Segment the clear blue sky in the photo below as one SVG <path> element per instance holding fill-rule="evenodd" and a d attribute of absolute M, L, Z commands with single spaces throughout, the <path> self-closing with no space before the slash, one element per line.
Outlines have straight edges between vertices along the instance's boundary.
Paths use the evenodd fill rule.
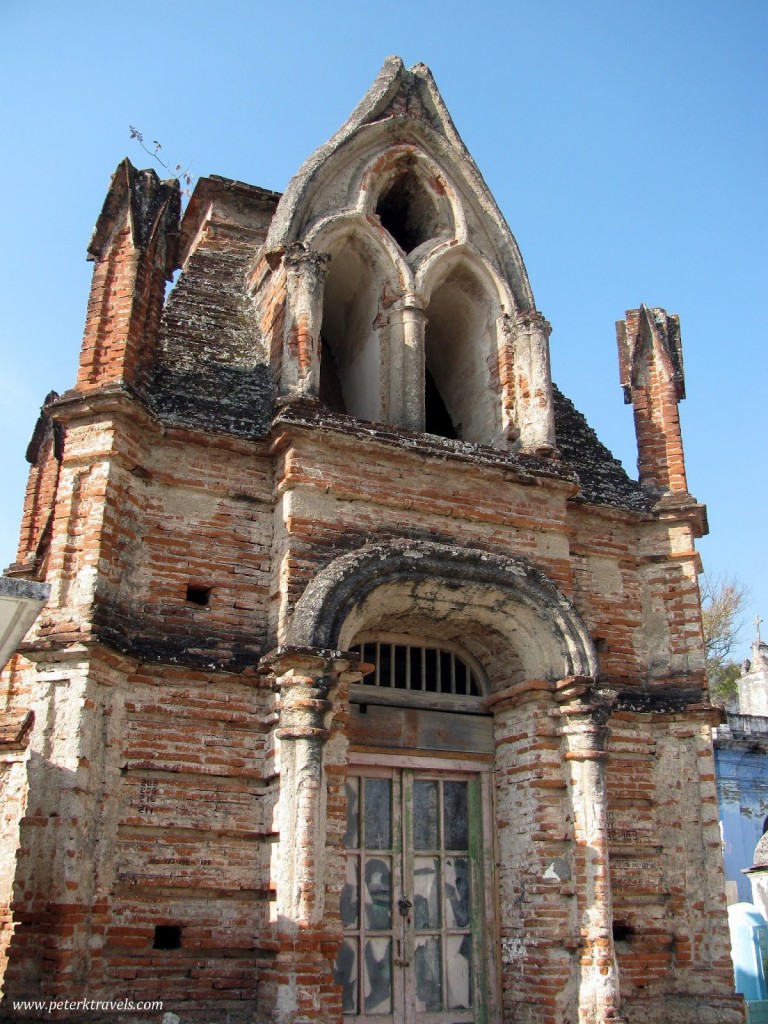
<path fill-rule="evenodd" d="M 705 564 L 714 574 L 734 574 L 752 588 L 747 616 L 768 615 L 768 577 L 765 554 L 766 314 L 768 216 L 766 107 L 768 5 L 761 0 L 626 0 L 462 2 L 238 2 L 202 3 L 0 0 L 2 151 L 0 276 L 1 444 L 0 563 L 13 561 L 26 476 L 25 449 L 46 392 L 73 386 L 91 272 L 84 253 L 112 171 L 125 154 L 139 167 L 152 162 L 129 137 L 129 124 L 162 143 L 170 162 L 191 162 L 194 175 L 215 173 L 281 191 L 303 160 L 345 120 L 390 54 L 429 65 L 456 124 L 519 242 L 539 308 L 552 323 L 553 376 L 632 474 L 637 459 L 631 415 L 619 387 L 613 322 L 642 301 L 681 316 L 688 399 L 681 406 L 690 490 L 708 506 L 711 535 L 699 544 Z M 755 633 L 750 622 L 739 655 Z"/>

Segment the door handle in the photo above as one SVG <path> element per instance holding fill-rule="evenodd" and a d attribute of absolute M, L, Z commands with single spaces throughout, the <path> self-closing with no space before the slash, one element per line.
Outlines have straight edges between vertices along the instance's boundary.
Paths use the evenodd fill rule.
<path fill-rule="evenodd" d="M 397 948 L 396 957 L 394 961 L 395 966 L 402 967 L 406 967 L 410 965 L 410 961 L 402 959 L 402 945 L 401 940 L 397 939 Z"/>
<path fill-rule="evenodd" d="M 400 915 L 404 917 L 408 916 L 409 912 L 413 905 L 411 901 L 406 898 L 400 898 L 398 901 L 398 906 Z"/>

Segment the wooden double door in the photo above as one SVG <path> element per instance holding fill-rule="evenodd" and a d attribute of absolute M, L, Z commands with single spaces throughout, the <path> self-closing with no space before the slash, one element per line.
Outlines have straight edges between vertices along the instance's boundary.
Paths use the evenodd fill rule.
<path fill-rule="evenodd" d="M 481 1024 L 488 1020 L 489 942 L 488 874 L 493 860 L 483 838 L 487 831 L 485 779 L 478 773 L 411 768 L 351 768 L 347 781 L 348 825 L 344 841 L 346 856 L 346 877 L 340 905 L 344 936 L 335 970 L 336 981 L 342 984 L 345 1020 L 358 1024 Z"/>

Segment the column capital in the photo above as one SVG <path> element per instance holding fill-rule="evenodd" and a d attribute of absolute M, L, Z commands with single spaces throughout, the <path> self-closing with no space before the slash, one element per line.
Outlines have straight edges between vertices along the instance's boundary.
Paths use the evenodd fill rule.
<path fill-rule="evenodd" d="M 505 329 L 510 331 L 521 328 L 527 330 L 537 330 L 545 334 L 548 339 L 551 333 L 551 325 L 540 311 L 533 309 L 526 310 L 517 310 L 513 315 L 505 314 L 503 318 L 505 322 Z"/>
<path fill-rule="evenodd" d="M 278 677 L 292 671 L 314 676 L 320 674 L 332 674 L 337 675 L 350 671 L 354 671 L 357 666 L 362 666 L 360 655 L 356 652 L 305 646 L 280 645 L 262 657 L 259 663 L 259 673 Z"/>
<path fill-rule="evenodd" d="M 394 302 L 389 308 L 389 318 L 390 322 L 398 315 L 403 319 L 414 319 L 421 322 L 426 323 L 427 319 L 427 315 L 424 308 L 425 303 L 422 297 L 418 294 L 414 292 L 408 292 Z"/>
<path fill-rule="evenodd" d="M 279 695 L 279 728 L 275 731 L 278 740 L 299 739 L 325 741 L 329 738 L 335 698 L 339 688 L 361 678 L 367 666 L 361 666 L 359 654 L 309 647 L 279 647 L 262 658 L 259 671 L 273 676 L 272 687 Z"/>
<path fill-rule="evenodd" d="M 598 687 L 595 678 L 584 676 L 568 676 L 556 683 L 554 697 L 565 720 L 559 732 L 568 738 L 570 750 L 564 754 L 566 760 L 602 760 L 607 757 L 606 744 L 611 732 L 607 727 L 617 696 L 615 691 Z"/>
<path fill-rule="evenodd" d="M 507 687 L 484 698 L 484 705 L 492 714 L 497 715 L 530 701 L 551 701 L 555 688 L 555 684 L 549 680 L 537 679 L 527 679 Z"/>
<path fill-rule="evenodd" d="M 320 281 L 326 276 L 331 257 L 329 253 L 322 252 L 311 249 L 301 242 L 297 241 L 288 245 L 282 255 L 283 262 L 287 269 L 295 272 L 305 270 L 313 271 Z"/>

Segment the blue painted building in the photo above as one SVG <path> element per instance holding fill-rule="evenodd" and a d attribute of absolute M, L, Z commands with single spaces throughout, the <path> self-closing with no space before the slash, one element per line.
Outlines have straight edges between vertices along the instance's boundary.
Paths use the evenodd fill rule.
<path fill-rule="evenodd" d="M 752 662 L 745 664 L 745 671 L 739 682 L 739 714 L 727 714 L 727 722 L 714 730 L 715 761 L 728 903 L 753 902 L 752 889 L 748 878 L 743 872 L 753 865 L 754 851 L 764 832 L 768 817 L 768 645 L 758 638 L 752 646 Z"/>

